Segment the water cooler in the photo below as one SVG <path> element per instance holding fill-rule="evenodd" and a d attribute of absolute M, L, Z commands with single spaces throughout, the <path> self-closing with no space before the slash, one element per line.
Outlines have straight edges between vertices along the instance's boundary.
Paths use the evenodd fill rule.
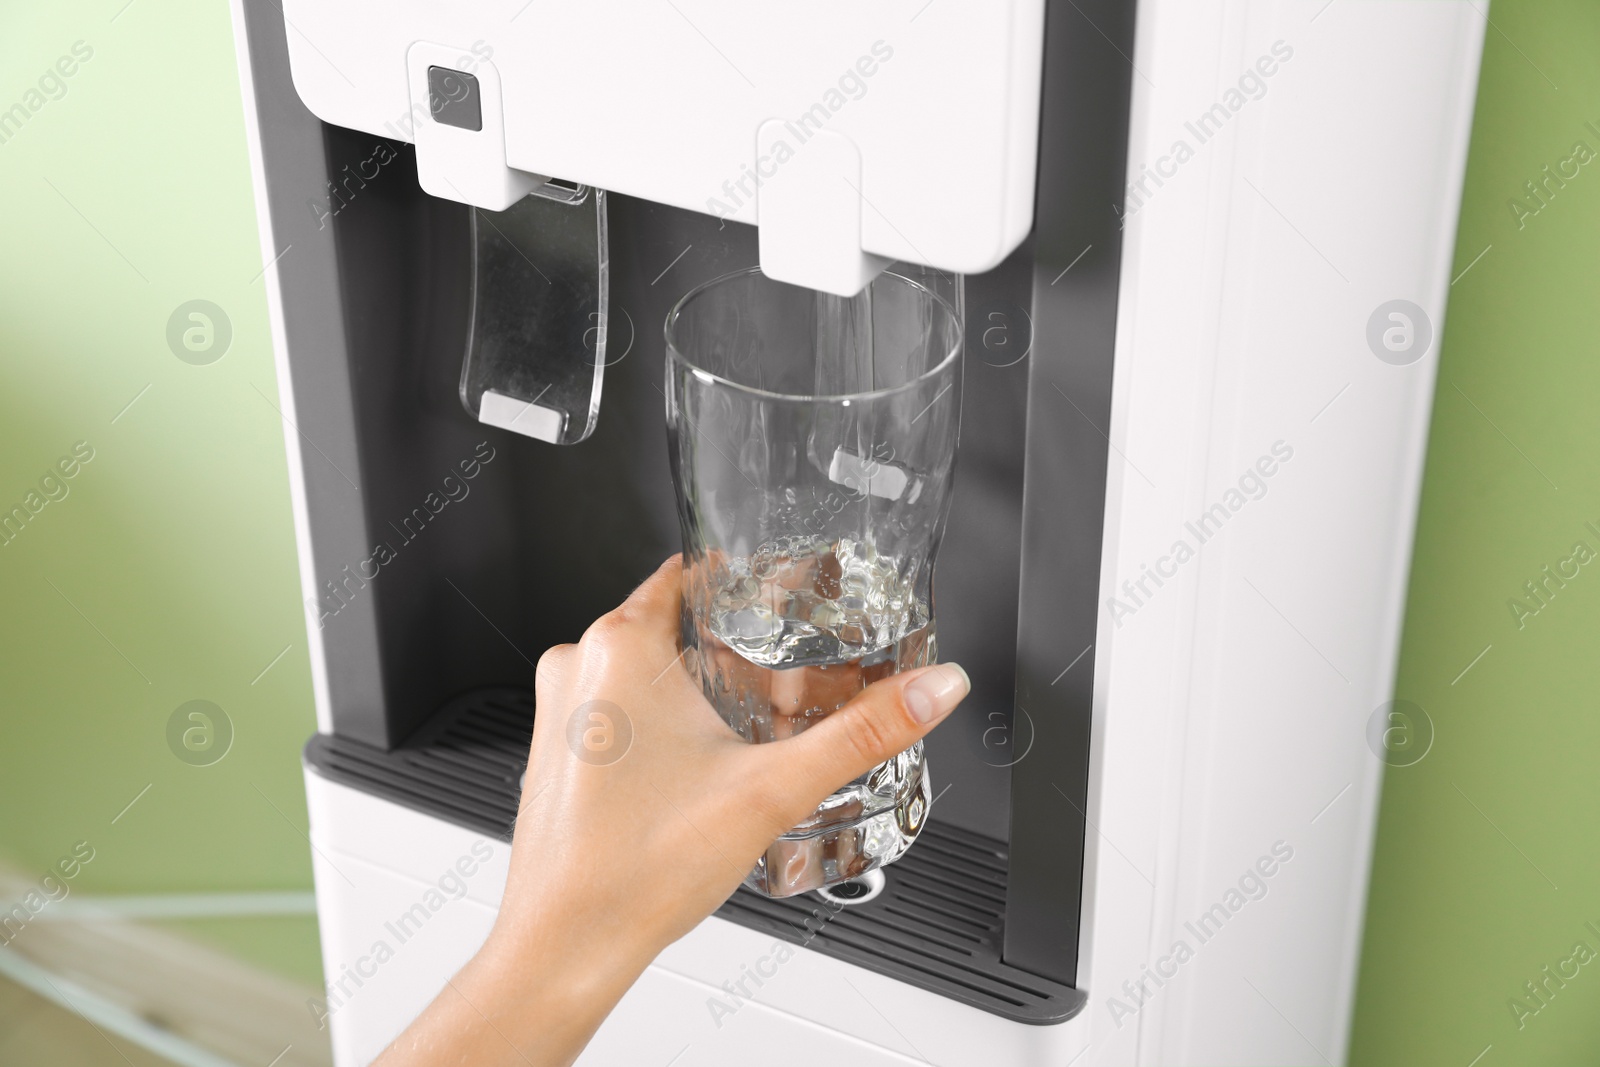
<path fill-rule="evenodd" d="M 956 502 L 937 577 L 940 650 L 972 674 L 973 695 L 927 744 L 937 798 L 926 831 L 873 897 L 840 907 L 809 895 L 775 902 L 740 891 L 642 976 L 579 1062 L 596 1065 L 1322 1064 L 1344 1060 L 1382 761 L 1367 726 L 1390 697 L 1484 19 L 1470 4 L 1334 0 L 899 0 L 778 4 L 763 0 L 391 0 L 233 0 L 318 718 L 304 755 L 327 994 L 311 1004 L 344 1067 L 368 1063 L 429 1001 L 488 934 L 503 885 L 532 716 L 531 666 L 546 646 L 575 638 L 678 545 L 663 425 L 661 321 L 676 298 L 704 280 L 753 264 L 781 280 L 848 295 L 894 263 L 947 274 L 962 294 L 968 336 Z"/>

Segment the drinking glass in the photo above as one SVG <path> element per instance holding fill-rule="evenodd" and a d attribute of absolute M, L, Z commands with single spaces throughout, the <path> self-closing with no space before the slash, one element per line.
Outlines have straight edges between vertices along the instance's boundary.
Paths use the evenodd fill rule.
<path fill-rule="evenodd" d="M 667 317 L 667 422 L 684 551 L 681 634 L 685 662 L 722 718 L 749 743 L 789 738 L 831 714 L 876 679 L 935 662 L 932 575 L 948 509 L 959 423 L 962 335 L 958 278 L 948 299 L 916 268 L 883 273 L 856 297 L 844 298 L 770 280 L 754 268 L 720 277 L 688 293 Z M 745 882 L 771 897 L 784 897 L 847 880 L 896 860 L 915 841 L 931 806 L 930 778 L 920 742 L 832 794 L 812 815 L 772 844 Z"/>

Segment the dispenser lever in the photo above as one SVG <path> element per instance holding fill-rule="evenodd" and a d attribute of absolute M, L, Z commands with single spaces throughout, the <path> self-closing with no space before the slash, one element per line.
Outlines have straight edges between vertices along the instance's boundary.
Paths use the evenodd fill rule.
<path fill-rule="evenodd" d="M 574 444 L 587 438 L 596 426 L 602 389 L 609 307 L 609 264 L 606 202 L 603 190 L 547 184 L 500 213 L 472 207 L 472 315 L 460 386 L 461 400 L 469 413 L 481 422 L 555 444 Z"/>

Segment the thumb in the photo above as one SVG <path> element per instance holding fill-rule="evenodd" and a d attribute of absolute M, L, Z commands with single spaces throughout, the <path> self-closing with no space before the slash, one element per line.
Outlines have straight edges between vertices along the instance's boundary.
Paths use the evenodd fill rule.
<path fill-rule="evenodd" d="M 871 685 L 825 719 L 772 749 L 778 750 L 790 781 L 798 790 L 822 797 L 914 744 L 951 713 L 970 690 L 970 679 L 958 664 L 946 663 L 890 676 Z"/>

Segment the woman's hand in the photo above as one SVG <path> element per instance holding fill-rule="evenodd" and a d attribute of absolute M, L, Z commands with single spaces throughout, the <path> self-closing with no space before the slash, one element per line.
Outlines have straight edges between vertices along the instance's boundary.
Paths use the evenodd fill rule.
<path fill-rule="evenodd" d="M 378 1062 L 384 1067 L 467 1063 L 550 1067 L 571 1063 L 621 996 L 662 949 L 688 932 L 727 899 L 776 837 L 809 815 L 832 791 L 912 745 L 952 711 L 970 688 L 964 671 L 952 664 L 922 668 L 878 681 L 820 723 L 787 741 L 748 745 L 723 723 L 682 664 L 678 648 L 680 559 L 673 557 L 616 609 L 594 623 L 577 644 L 553 647 L 540 659 L 535 680 L 537 715 L 506 890 L 494 930 L 480 952 Z"/>

